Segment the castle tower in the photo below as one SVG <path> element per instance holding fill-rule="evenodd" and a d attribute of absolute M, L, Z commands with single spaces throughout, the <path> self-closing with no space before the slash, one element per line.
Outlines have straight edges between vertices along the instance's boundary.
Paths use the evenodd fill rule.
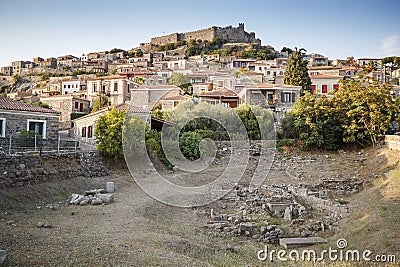
<path fill-rule="evenodd" d="M 244 31 L 244 23 L 239 23 L 239 27 L 238 28 Z"/>

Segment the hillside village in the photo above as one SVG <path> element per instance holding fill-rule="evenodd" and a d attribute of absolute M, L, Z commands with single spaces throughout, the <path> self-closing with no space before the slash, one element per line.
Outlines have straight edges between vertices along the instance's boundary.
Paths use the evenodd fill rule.
<path fill-rule="evenodd" d="M 331 59 L 323 55 L 285 47 L 279 51 L 261 41 L 254 32 L 247 32 L 242 22 L 237 26 L 213 27 L 187 32 L 154 37 L 129 51 L 114 47 L 110 50 L 47 58 L 36 57 L 32 60 L 14 61 L 0 69 L 0 227 L 0 267 L 3 248 L 10 252 L 10 262 L 16 266 L 74 265 L 83 266 L 245 266 L 259 266 L 261 261 L 255 253 L 265 246 L 295 248 L 328 245 L 336 249 L 336 240 L 348 240 L 351 248 L 359 249 L 374 245 L 375 253 L 384 252 L 394 263 L 400 251 L 398 223 L 400 128 L 400 57 Z M 205 138 L 215 137 L 216 151 L 208 167 L 197 172 L 191 172 L 169 162 L 167 157 L 155 148 L 161 149 L 160 128 L 164 125 L 175 126 L 179 123 L 159 115 L 188 105 L 212 107 L 223 122 L 224 111 L 244 112 L 239 117 L 245 126 L 255 122 L 258 131 L 247 130 L 248 147 L 236 149 L 210 121 L 197 120 L 201 135 L 196 130 L 183 128 L 177 140 L 179 147 L 185 134 L 189 135 L 186 151 L 199 153 L 188 160 L 200 159 L 200 143 Z M 107 115 L 131 112 L 147 123 L 145 140 L 152 163 L 137 164 L 134 169 L 126 162 L 112 154 L 102 153 L 95 131 Z M 208 191 L 230 191 L 213 202 L 181 208 L 164 201 L 147 192 L 139 182 L 141 178 L 148 181 L 159 173 L 169 182 L 187 188 L 215 180 L 228 169 L 227 181 Z M 305 72 L 310 79 L 309 88 L 288 84 L 285 74 L 290 73 L 292 58 L 297 53 L 305 61 Z M 260 124 L 271 119 L 273 128 L 273 147 L 263 145 L 261 131 L 269 127 Z M 106 130 L 101 136 L 109 139 L 109 147 L 122 149 L 122 137 L 110 139 Z M 345 106 L 363 96 L 373 98 L 374 109 L 365 111 L 371 104 L 367 101 Z M 116 131 L 122 132 L 125 117 L 110 122 Z M 265 175 L 259 187 L 253 187 L 253 177 Z M 128 154 L 133 165 L 137 163 L 132 158 L 144 156 L 133 148 L 134 156 Z M 245 112 L 250 105 L 265 113 Z M 297 120 L 290 118 L 300 102 Z M 248 157 L 242 173 L 240 159 Z M 152 184 L 154 190 L 169 191 L 163 187 Z M 369 135 L 364 133 L 376 126 L 377 130 Z M 359 94 L 353 92 L 361 88 L 365 90 Z M 311 145 L 303 147 L 310 139 Z M 358 128 L 352 132 L 346 128 Z"/>
<path fill-rule="evenodd" d="M 4 97 L 29 103 L 37 103 L 44 104 L 59 112 L 59 129 L 70 130 L 70 136 L 93 144 L 93 130 L 96 120 L 104 111 L 107 106 L 124 107 L 136 93 L 140 92 L 141 96 L 136 109 L 139 113 L 147 112 L 159 101 L 162 110 L 173 109 L 182 101 L 194 98 L 198 100 L 234 108 L 243 104 L 258 105 L 273 110 L 278 122 L 293 105 L 300 96 L 300 86 L 285 85 L 283 79 L 291 49 L 285 48 L 278 52 L 269 46 L 262 46 L 254 32 L 247 33 L 242 22 L 236 27 L 216 27 L 184 33 L 174 33 L 169 35 L 151 38 L 150 43 L 143 43 L 138 47 L 126 51 L 115 48 L 109 51 L 93 52 L 80 55 L 66 55 L 44 59 L 38 56 L 31 61 L 13 61 L 10 66 L 1 66 L 0 87 Z M 317 94 L 328 94 L 338 89 L 340 79 L 351 79 L 368 64 L 373 64 L 374 68 L 371 74 L 379 83 L 388 82 L 393 85 L 392 95 L 397 98 L 400 94 L 399 80 L 400 72 L 397 65 L 384 64 L 381 58 L 364 58 L 330 59 L 317 53 L 305 54 L 304 59 L 308 61 L 308 71 L 312 81 L 311 92 Z M 91 112 L 97 97 L 106 97 L 107 101 L 100 112 Z M 10 131 L 6 130 L 2 136 L 6 138 Z"/>

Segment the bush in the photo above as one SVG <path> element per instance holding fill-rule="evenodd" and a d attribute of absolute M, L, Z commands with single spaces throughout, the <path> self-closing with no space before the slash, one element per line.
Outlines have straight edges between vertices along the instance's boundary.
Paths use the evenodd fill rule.
<path fill-rule="evenodd" d="M 179 141 L 179 146 L 182 153 L 185 157 L 186 158 L 192 161 L 200 158 L 201 154 L 199 146 L 202 139 L 201 135 L 199 133 L 195 132 L 185 132 L 180 136 Z"/>

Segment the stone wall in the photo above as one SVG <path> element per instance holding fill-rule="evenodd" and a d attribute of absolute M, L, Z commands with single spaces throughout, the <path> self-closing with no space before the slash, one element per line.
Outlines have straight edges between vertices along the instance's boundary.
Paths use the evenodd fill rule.
<path fill-rule="evenodd" d="M 101 157 L 98 156 L 97 152 L 76 152 L 72 153 L 59 155 L 55 154 L 43 155 L 42 156 L 36 155 L 0 156 L 0 189 L 21 186 L 49 181 L 62 180 L 73 178 L 79 176 L 91 177 L 96 176 L 105 176 L 110 174 L 110 171 L 103 165 Z"/>
<path fill-rule="evenodd" d="M 249 33 L 244 30 L 244 24 L 240 22 L 238 27 L 234 27 L 230 26 L 226 27 L 213 27 L 205 29 L 183 33 L 175 33 L 164 36 L 157 37 L 151 38 L 151 44 L 160 45 L 168 43 L 172 43 L 180 41 L 201 40 L 205 40 L 212 41 L 214 38 L 219 37 L 223 39 L 227 39 L 230 43 L 253 43 L 261 45 L 261 40 L 255 37 L 254 31 Z"/>
<path fill-rule="evenodd" d="M 385 138 L 385 142 L 387 143 L 390 150 L 400 150 L 400 136 L 392 135 L 386 135 Z"/>
<path fill-rule="evenodd" d="M 165 36 L 155 37 L 151 38 L 151 44 L 160 45 L 168 43 L 174 43 L 178 41 L 178 33 L 174 33 Z"/>

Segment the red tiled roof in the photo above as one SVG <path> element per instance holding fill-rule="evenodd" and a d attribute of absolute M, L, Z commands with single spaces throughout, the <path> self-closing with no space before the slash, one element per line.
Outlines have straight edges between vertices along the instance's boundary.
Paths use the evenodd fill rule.
<path fill-rule="evenodd" d="M 201 94 L 199 97 L 232 97 L 237 97 L 237 94 L 234 92 L 230 90 L 227 90 L 223 89 L 225 90 L 220 90 L 208 92 Z"/>
<path fill-rule="evenodd" d="M 327 75 L 323 74 L 319 74 L 317 75 L 311 75 L 310 78 L 313 79 L 338 79 L 342 78 L 341 76 Z"/>
<path fill-rule="evenodd" d="M 40 107 L 20 102 L 21 101 L 16 101 L 8 98 L 0 97 L 0 109 L 10 110 L 23 111 L 35 112 L 46 113 L 60 114 L 60 112 L 51 109 L 45 108 Z"/>

